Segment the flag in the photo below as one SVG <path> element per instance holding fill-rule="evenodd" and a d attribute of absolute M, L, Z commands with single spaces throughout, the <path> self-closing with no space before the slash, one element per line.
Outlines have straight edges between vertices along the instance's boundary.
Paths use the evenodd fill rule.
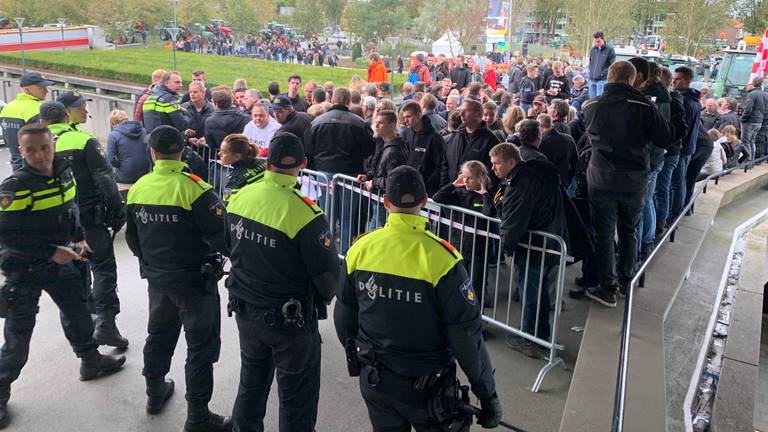
<path fill-rule="evenodd" d="M 766 74 L 766 69 L 768 66 L 768 28 L 764 33 L 760 44 L 757 53 L 756 59 L 753 65 L 752 70 L 749 81 L 751 83 L 755 77 L 762 77 Z"/>

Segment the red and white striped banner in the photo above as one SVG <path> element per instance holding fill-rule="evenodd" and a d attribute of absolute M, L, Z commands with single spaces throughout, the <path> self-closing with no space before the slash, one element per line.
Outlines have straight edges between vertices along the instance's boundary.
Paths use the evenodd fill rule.
<path fill-rule="evenodd" d="M 753 65 L 752 70 L 749 81 L 751 83 L 755 77 L 761 77 L 765 75 L 768 64 L 768 28 L 764 33 L 760 44 L 757 53 L 756 59 Z"/>

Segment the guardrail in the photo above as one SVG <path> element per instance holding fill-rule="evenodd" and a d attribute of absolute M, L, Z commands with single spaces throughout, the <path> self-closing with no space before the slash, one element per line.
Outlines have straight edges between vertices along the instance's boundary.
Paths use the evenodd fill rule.
<path fill-rule="evenodd" d="M 705 193 L 709 181 L 715 180 L 717 185 L 718 179 L 742 168 L 745 172 L 764 161 L 768 161 L 768 155 L 752 161 L 747 161 L 737 166 L 713 174 L 699 182 L 689 201 L 655 246 L 646 259 L 640 265 L 628 287 L 626 293 L 625 307 L 623 317 L 621 343 L 613 407 L 612 432 L 622 432 L 624 424 L 625 405 L 626 401 L 628 366 L 632 314 L 635 287 L 642 286 L 646 270 L 667 240 L 674 242 L 675 232 L 686 215 L 692 213 L 695 202 L 701 194 Z"/>
<path fill-rule="evenodd" d="M 462 253 L 481 307 L 483 321 L 505 332 L 510 336 L 527 341 L 545 350 L 547 363 L 541 368 L 532 386 L 532 392 L 538 391 L 548 371 L 564 362 L 556 353 L 565 347 L 556 341 L 560 319 L 567 253 L 567 245 L 561 237 L 546 232 L 532 231 L 518 245 L 518 249 L 510 260 L 504 260 L 503 253 L 495 253 L 501 240 L 498 230 L 501 220 L 468 209 L 436 203 L 430 199 L 421 214 L 427 218 L 429 230 L 447 240 Z M 383 226 L 386 220 L 386 210 L 383 206 L 383 197 L 374 191 L 369 191 L 353 177 L 337 174 L 330 182 L 331 202 L 329 219 L 332 233 L 337 240 L 341 258 L 357 234 Z M 487 270 L 495 265 L 495 275 Z"/>

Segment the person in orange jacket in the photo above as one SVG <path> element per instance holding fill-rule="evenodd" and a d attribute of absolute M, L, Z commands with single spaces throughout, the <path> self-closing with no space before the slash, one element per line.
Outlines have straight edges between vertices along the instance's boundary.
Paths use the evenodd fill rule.
<path fill-rule="evenodd" d="M 378 53 L 375 52 L 370 54 L 369 58 L 370 62 L 368 69 L 368 82 L 370 83 L 379 84 L 383 82 L 388 82 L 388 77 L 386 68 Z"/>

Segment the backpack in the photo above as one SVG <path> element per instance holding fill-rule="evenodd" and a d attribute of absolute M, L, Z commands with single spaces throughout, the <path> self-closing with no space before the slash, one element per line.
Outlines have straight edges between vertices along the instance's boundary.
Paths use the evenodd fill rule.
<path fill-rule="evenodd" d="M 419 73 L 422 69 L 423 68 L 427 66 L 421 64 L 418 68 L 413 71 L 409 73 L 408 80 L 409 83 L 415 83 L 419 81 Z"/>

